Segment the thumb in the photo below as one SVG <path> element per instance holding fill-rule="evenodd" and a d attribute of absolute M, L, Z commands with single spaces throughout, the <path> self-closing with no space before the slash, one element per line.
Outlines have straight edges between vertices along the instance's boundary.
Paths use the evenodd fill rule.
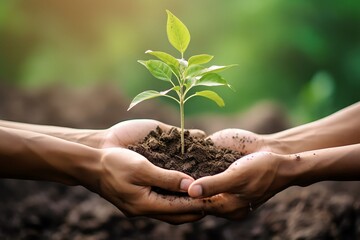
<path fill-rule="evenodd" d="M 205 138 L 206 137 L 206 133 L 204 131 L 197 129 L 188 129 L 189 132 L 192 137 L 203 138 Z"/>
<path fill-rule="evenodd" d="M 193 137 L 204 138 L 206 137 L 206 133 L 203 131 L 199 129 L 184 129 L 188 131 L 189 131 L 190 135 L 191 136 Z M 173 128 L 176 128 L 180 133 L 181 129 L 180 128 L 172 126 L 173 125 L 169 125 L 164 123 L 159 122 L 161 123 L 159 124 L 161 128 L 166 130 L 167 131 L 168 131 Z"/>
<path fill-rule="evenodd" d="M 190 197 L 199 198 L 212 196 L 221 193 L 229 192 L 232 186 L 232 180 L 231 182 L 232 176 L 231 171 L 227 170 L 223 172 L 213 176 L 209 176 L 201 178 L 191 183 L 190 187 L 189 185 L 188 193 Z"/>
<path fill-rule="evenodd" d="M 187 192 L 190 185 L 194 180 L 193 178 L 184 173 L 177 171 L 164 169 L 151 164 L 149 171 L 148 179 L 147 184 L 151 186 L 155 186 L 166 190 L 178 192 Z"/>

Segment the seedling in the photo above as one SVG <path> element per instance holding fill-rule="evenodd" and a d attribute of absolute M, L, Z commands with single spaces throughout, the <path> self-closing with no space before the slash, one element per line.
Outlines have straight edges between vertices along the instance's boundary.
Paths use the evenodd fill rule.
<path fill-rule="evenodd" d="M 217 86 L 226 86 L 232 88 L 225 79 L 221 77 L 218 73 L 235 65 L 219 66 L 215 65 L 208 67 L 202 66 L 212 60 L 213 56 L 207 54 L 203 54 L 191 56 L 187 61 L 183 56 L 190 42 L 190 34 L 187 28 L 177 17 L 167 10 L 167 36 L 170 43 L 175 49 L 179 51 L 181 55 L 179 60 L 166 52 L 148 50 L 144 53 L 154 56 L 160 60 L 139 60 L 138 62 L 147 68 L 154 77 L 161 80 L 169 82 L 172 86 L 171 88 L 163 91 L 148 90 L 140 93 L 133 99 L 128 109 L 129 110 L 142 101 L 163 96 L 172 99 L 178 103 L 180 108 L 181 142 L 181 151 L 184 155 L 184 104 L 190 99 L 197 96 L 205 97 L 215 102 L 218 106 L 223 107 L 225 104 L 223 99 L 214 91 L 206 90 L 196 92 L 188 96 L 190 90 L 197 86 L 206 86 L 210 87 Z M 170 93 L 176 93 L 174 98 Z"/>

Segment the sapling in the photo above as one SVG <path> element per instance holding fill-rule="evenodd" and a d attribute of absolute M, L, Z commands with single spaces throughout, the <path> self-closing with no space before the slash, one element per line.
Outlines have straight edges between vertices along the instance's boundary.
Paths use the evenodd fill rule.
<path fill-rule="evenodd" d="M 133 99 L 128 109 L 129 110 L 142 101 L 163 96 L 174 100 L 179 104 L 180 114 L 181 153 L 184 154 L 184 104 L 190 99 L 197 96 L 205 97 L 215 102 L 218 106 L 222 107 L 225 105 L 224 101 L 218 94 L 213 91 L 207 90 L 199 91 L 189 95 L 189 91 L 196 86 L 206 86 L 210 87 L 217 86 L 226 86 L 231 88 L 231 85 L 224 79 L 218 73 L 235 65 L 219 66 L 215 65 L 208 67 L 202 66 L 212 60 L 213 56 L 207 54 L 203 54 L 191 56 L 187 61 L 183 56 L 190 42 L 190 33 L 186 26 L 174 15 L 170 11 L 166 10 L 167 14 L 167 36 L 170 44 L 181 53 L 179 60 L 166 52 L 148 50 L 144 53 L 150 54 L 159 60 L 139 60 L 138 62 L 147 68 L 152 75 L 156 78 L 170 83 L 172 87 L 163 91 L 148 90 L 140 93 Z M 170 95 L 173 91 L 175 96 Z"/>

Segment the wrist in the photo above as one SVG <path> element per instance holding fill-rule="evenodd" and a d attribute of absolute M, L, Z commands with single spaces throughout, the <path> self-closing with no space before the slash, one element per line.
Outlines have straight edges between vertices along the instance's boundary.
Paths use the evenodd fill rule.
<path fill-rule="evenodd" d="M 98 184 L 100 176 L 101 170 L 101 160 L 102 152 L 101 150 L 84 146 L 84 150 L 80 156 L 74 156 L 74 159 L 70 161 L 70 164 L 66 170 L 67 174 L 71 176 L 74 181 L 72 185 L 81 185 L 94 192 L 98 192 Z"/>
<path fill-rule="evenodd" d="M 360 151 L 360 144 L 355 144 L 344 146 L 331 148 L 327 148 L 290 155 L 290 156 L 295 156 L 298 160 L 298 166 L 296 184 L 301 186 L 305 186 L 322 181 L 356 181 L 360 180 L 360 163 L 359 159 Z"/>
<path fill-rule="evenodd" d="M 279 154 L 288 154 L 292 152 L 291 144 L 289 144 L 289 141 L 287 141 L 286 137 L 283 136 L 277 133 L 273 134 L 265 135 L 263 137 L 263 146 L 265 146 L 269 149 L 265 149 L 268 151 Z"/>
<path fill-rule="evenodd" d="M 314 140 L 318 134 L 316 130 L 318 128 L 311 127 L 308 125 L 303 125 L 305 126 L 297 127 L 280 132 L 268 135 L 265 138 L 271 150 L 277 153 L 284 154 L 293 154 L 306 151 L 313 149 L 317 147 L 317 141 Z"/>
<path fill-rule="evenodd" d="M 324 172 L 324 167 L 328 164 L 322 160 L 324 160 L 322 154 L 318 154 L 327 151 L 326 149 L 321 149 L 323 150 L 309 151 L 299 153 L 284 155 L 286 156 L 286 160 L 289 166 L 289 170 L 291 173 L 291 185 L 296 186 L 300 186 L 305 187 L 310 185 L 319 181 L 325 180 L 324 177 L 325 177 Z"/>
<path fill-rule="evenodd" d="M 280 186 L 278 186 L 279 190 L 279 191 L 287 188 L 293 186 L 298 185 L 298 181 L 299 177 L 301 174 L 301 169 L 295 159 L 290 155 L 276 154 L 277 156 L 278 162 L 277 167 L 278 167 L 277 171 L 277 175 L 279 178 L 280 182 Z"/>
<path fill-rule="evenodd" d="M 66 137 L 63 138 L 67 139 L 71 140 L 70 141 L 82 144 L 90 147 L 97 148 L 101 148 L 103 144 L 104 138 L 106 134 L 106 130 L 79 130 L 75 133 L 71 133 Z"/>
<path fill-rule="evenodd" d="M 100 150 L 85 145 L 50 137 L 50 141 L 47 148 L 41 151 L 45 152 L 42 156 L 45 165 L 50 166 L 48 171 L 42 170 L 44 172 L 44 180 L 49 180 L 72 186 L 77 185 L 81 185 L 89 189 L 94 189 L 99 175 L 101 154 Z M 42 144 L 40 146 L 41 149 Z"/>

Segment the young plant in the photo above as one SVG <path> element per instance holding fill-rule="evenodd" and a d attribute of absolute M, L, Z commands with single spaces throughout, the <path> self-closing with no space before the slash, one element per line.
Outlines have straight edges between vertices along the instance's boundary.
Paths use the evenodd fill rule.
<path fill-rule="evenodd" d="M 183 57 L 190 41 L 190 34 L 187 28 L 177 17 L 167 10 L 167 36 L 170 43 L 173 47 L 179 51 L 182 56 L 178 59 L 169 54 L 164 52 L 147 50 L 145 53 L 155 56 L 158 60 L 146 60 L 148 61 L 139 60 L 138 62 L 147 68 L 154 77 L 161 80 L 169 82 L 172 86 L 171 88 L 163 91 L 147 90 L 137 95 L 132 101 L 128 109 L 129 110 L 140 102 L 157 97 L 167 97 L 176 101 L 179 105 L 180 110 L 181 140 L 181 151 L 184 155 L 184 104 L 190 99 L 197 96 L 205 97 L 215 102 L 218 106 L 222 107 L 225 105 L 223 100 L 215 91 L 205 90 L 196 92 L 188 96 L 190 90 L 197 86 L 206 86 L 210 87 L 217 86 L 226 86 L 232 88 L 225 79 L 221 77 L 218 73 L 235 65 L 221 66 L 214 65 L 209 67 L 202 66 L 212 60 L 213 56 L 207 54 L 203 54 L 192 56 L 187 60 Z M 175 97 L 170 95 L 171 91 L 175 93 Z"/>

